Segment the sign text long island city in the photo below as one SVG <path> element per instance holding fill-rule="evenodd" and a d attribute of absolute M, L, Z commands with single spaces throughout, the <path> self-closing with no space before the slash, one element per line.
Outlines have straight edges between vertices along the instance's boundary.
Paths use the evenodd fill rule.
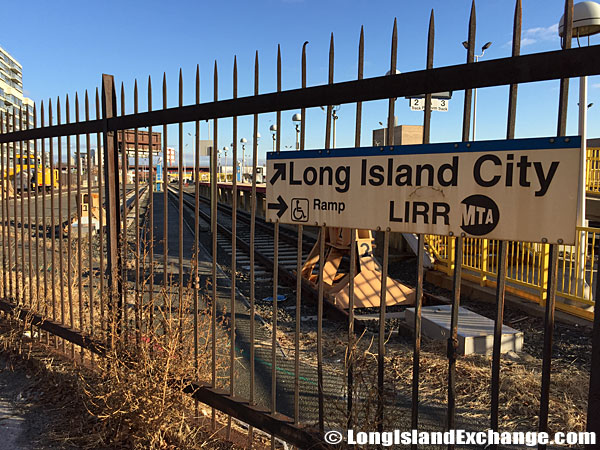
<path fill-rule="evenodd" d="M 391 146 L 325 150 L 270 152 L 267 156 L 267 219 L 283 223 L 385 230 L 400 232 L 471 236 L 499 239 L 572 244 L 575 240 L 578 184 L 580 177 L 580 137 L 561 137 L 401 146 Z"/>

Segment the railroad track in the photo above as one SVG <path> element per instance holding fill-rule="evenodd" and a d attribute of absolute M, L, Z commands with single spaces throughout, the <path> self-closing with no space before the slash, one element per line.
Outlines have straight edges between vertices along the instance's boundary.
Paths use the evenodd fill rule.
<path fill-rule="evenodd" d="M 302 421 L 316 424 L 318 417 L 318 371 L 322 370 L 324 396 L 331 402 L 344 401 L 339 392 L 344 390 L 345 380 L 338 372 L 331 371 L 331 362 L 319 370 L 315 361 L 307 362 L 307 357 L 292 353 L 294 348 L 273 339 L 272 318 L 263 315 L 264 309 L 257 304 L 254 309 L 248 302 L 247 295 L 239 282 L 236 286 L 235 305 L 235 326 L 231 322 L 231 316 L 227 312 L 222 316 L 224 328 L 227 334 L 231 333 L 231 325 L 235 330 L 235 346 L 237 355 L 235 364 L 235 393 L 242 398 L 249 398 L 250 390 L 248 379 L 254 376 L 255 395 L 254 400 L 256 404 L 268 409 L 271 403 L 273 370 L 276 371 L 276 385 L 277 411 L 291 417 L 294 413 L 296 400 L 302 404 Z M 216 299 L 217 311 L 232 311 L 229 279 L 230 275 L 224 270 L 225 266 L 221 264 L 217 269 L 217 294 Z M 193 196 L 186 194 L 184 198 L 183 219 L 191 233 L 194 228 L 194 212 L 195 204 Z M 270 268 L 256 258 L 256 284 L 261 283 L 258 277 L 262 276 L 265 280 L 262 284 L 272 286 L 272 280 Z M 178 190 L 169 189 L 169 207 L 174 214 L 178 209 Z M 203 202 L 198 212 L 203 221 L 210 223 L 209 209 Z M 259 240 L 270 241 L 262 232 L 256 232 L 256 247 L 262 250 L 269 249 L 267 244 L 258 244 Z M 220 213 L 219 234 L 223 234 L 226 228 L 223 222 L 230 222 L 232 218 Z M 237 260 L 242 266 L 248 255 L 239 250 Z M 254 359 L 255 371 L 251 370 L 250 356 L 254 350 Z M 299 398 L 294 397 L 294 384 L 298 382 Z M 243 232 L 236 236 L 238 242 L 246 238 Z M 214 258 L 207 253 L 204 257 L 207 261 Z M 223 246 L 232 243 L 224 237 Z M 207 272 L 199 278 L 211 275 Z M 303 327 L 312 327 L 308 323 Z M 222 247 L 219 252 L 226 250 Z"/>
<path fill-rule="evenodd" d="M 256 217 L 255 226 L 254 248 L 255 264 L 255 283 L 272 281 L 274 245 L 274 225 L 266 222 L 261 217 Z M 279 226 L 278 268 L 279 284 L 296 289 L 297 253 L 298 244 L 296 231 L 284 226 Z M 236 261 L 237 267 L 245 272 L 250 272 L 250 230 L 251 216 L 247 212 L 238 210 L 237 215 L 236 246 Z M 232 209 L 229 205 L 218 204 L 217 225 L 218 230 L 217 243 L 231 258 L 232 250 Z M 324 294 L 324 313 L 328 318 L 348 324 L 349 318 L 347 311 L 340 309 L 329 300 L 328 296 Z M 301 278 L 302 299 L 314 305 L 318 304 L 318 291 L 307 279 Z M 206 222 L 210 224 L 210 200 L 200 196 L 199 217 Z M 305 261 L 316 240 L 312 236 L 305 233 L 302 239 L 302 261 Z M 195 211 L 194 193 L 184 192 L 183 202 L 185 206 Z M 354 329 L 360 333 L 364 330 L 365 324 L 360 315 L 355 315 Z M 170 187 L 170 191 L 173 196 L 178 196 L 178 190 Z M 318 262 L 313 270 L 318 272 L 319 268 Z"/>
<path fill-rule="evenodd" d="M 254 253 L 255 257 L 255 282 L 272 281 L 274 245 L 274 225 L 257 216 L 255 223 Z M 297 231 L 285 225 L 279 225 L 279 244 L 278 271 L 280 284 L 296 289 L 297 256 Z M 245 211 L 238 209 L 237 214 L 236 251 L 236 261 L 237 267 L 245 272 L 250 272 L 250 231 L 251 215 Z M 232 253 L 232 234 L 231 230 L 232 216 L 232 207 L 226 204 L 218 203 L 217 225 L 218 229 L 217 244 L 230 258 Z M 361 334 L 365 327 L 365 322 L 373 319 L 379 313 L 379 307 L 364 308 L 362 313 L 354 312 L 354 330 Z M 347 323 L 349 319 L 347 311 L 337 308 L 325 293 L 324 298 L 324 310 L 328 318 Z M 302 299 L 307 300 L 314 305 L 318 304 L 318 291 L 307 279 L 302 278 Z M 199 217 L 207 223 L 210 223 L 210 199 L 200 196 L 199 200 Z M 315 237 L 305 232 L 302 238 L 302 261 L 303 263 L 316 242 Z M 447 304 L 449 300 L 429 292 L 423 291 L 423 305 Z M 184 206 L 195 209 L 194 193 L 184 191 Z M 178 190 L 172 187 L 168 187 L 172 195 L 178 196 Z M 319 269 L 318 262 L 312 270 L 316 273 Z M 392 320 L 394 315 L 388 315 L 385 319 Z M 348 265 L 349 261 L 342 263 Z"/>

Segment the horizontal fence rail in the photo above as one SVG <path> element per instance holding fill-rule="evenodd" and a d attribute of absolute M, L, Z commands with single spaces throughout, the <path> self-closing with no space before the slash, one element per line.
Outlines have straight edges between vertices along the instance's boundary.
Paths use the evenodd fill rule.
<path fill-rule="evenodd" d="M 518 84 L 600 74 L 600 47 L 593 46 L 484 61 L 473 64 L 464 64 L 331 84 L 239 98 L 171 108 L 143 113 L 126 115 L 102 120 L 96 120 L 7 133 L 0 136 L 0 143 L 100 132 L 104 130 L 114 131 L 152 126 L 273 112 L 273 105 L 277 105 L 280 111 L 341 104 L 420 95 L 428 93 Z"/>

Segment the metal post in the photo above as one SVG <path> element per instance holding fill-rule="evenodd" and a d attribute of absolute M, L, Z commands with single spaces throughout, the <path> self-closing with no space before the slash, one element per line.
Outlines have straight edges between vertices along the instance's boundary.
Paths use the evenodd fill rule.
<path fill-rule="evenodd" d="M 586 227 L 586 161 L 587 145 L 586 141 L 587 133 L 587 76 L 581 76 L 579 79 L 579 117 L 578 132 L 581 137 L 581 153 L 579 185 L 579 198 L 577 212 L 577 225 L 581 227 Z M 586 250 L 586 232 L 580 229 L 578 262 L 577 285 L 575 288 L 575 295 L 579 294 L 584 297 L 586 296 L 585 292 Z"/>
<path fill-rule="evenodd" d="M 119 250 L 123 253 L 121 257 L 123 263 L 119 265 L 122 283 L 125 285 L 125 289 L 120 291 L 123 297 L 122 301 L 123 307 L 119 309 L 119 319 L 118 326 L 122 323 L 126 330 L 129 325 L 129 320 L 128 316 L 129 312 L 127 306 L 129 304 L 128 295 L 128 281 L 129 271 L 127 267 L 128 257 L 127 234 L 127 216 L 128 212 L 127 203 L 127 173 L 128 167 L 126 137 L 125 129 L 120 131 L 122 139 L 121 146 L 121 179 L 122 209 L 123 213 L 122 218 L 122 230 L 120 246 Z M 121 82 L 121 93 L 120 97 L 121 109 L 121 117 L 125 115 L 125 97 L 124 84 Z M 118 200 L 116 204 L 120 207 Z M 128 338 L 127 333 L 124 338 Z M 117 146 L 117 153 L 119 151 Z"/>
<path fill-rule="evenodd" d="M 212 355 L 211 374 L 211 385 L 214 389 L 217 383 L 216 360 L 216 332 L 217 296 L 218 287 L 217 268 L 217 237 L 218 232 L 217 223 L 217 207 L 218 201 L 217 197 L 218 189 L 216 177 L 216 171 L 218 140 L 218 121 L 216 117 L 213 120 L 213 144 L 210 157 L 211 161 L 210 166 L 211 202 L 211 213 L 210 217 L 211 221 L 212 259 L 212 268 L 211 272 L 212 280 L 211 334 L 211 351 Z M 215 60 L 214 69 L 214 102 L 218 101 L 218 76 L 217 63 Z M 212 428 L 216 430 L 216 415 L 214 407 L 212 410 Z"/>
<path fill-rule="evenodd" d="M 475 141 L 476 125 L 476 117 L 477 97 L 477 88 L 473 89 L 473 118 L 472 137 L 472 141 Z M 475 55 L 475 62 L 478 62 L 479 58 L 480 55 Z"/>
<path fill-rule="evenodd" d="M 120 322 L 120 317 L 114 317 L 114 308 L 116 304 L 118 316 L 121 314 L 122 301 L 121 303 L 122 281 L 119 275 L 121 271 L 121 263 L 119 247 L 120 221 L 118 174 L 117 138 L 115 132 L 108 130 L 108 121 L 117 115 L 116 106 L 116 96 L 114 88 L 114 76 L 103 74 L 102 79 L 102 114 L 104 121 L 103 128 L 105 193 L 107 248 L 107 266 L 108 283 L 110 287 L 109 300 L 109 308 L 113 309 L 112 326 Z M 111 347 L 114 347 L 114 335 L 111 335 Z"/>
<path fill-rule="evenodd" d="M 411 402 L 411 429 L 418 429 L 419 407 L 420 362 L 421 344 L 421 328 L 422 306 L 424 271 L 423 261 L 425 242 L 425 235 L 419 233 L 418 238 L 417 261 L 417 282 L 415 290 L 415 305 L 413 355 L 412 391 Z M 426 61 L 426 69 L 429 70 L 433 68 L 435 30 L 434 12 L 432 8 L 430 16 L 428 32 L 428 39 Z M 430 144 L 431 114 L 431 93 L 425 95 L 425 102 L 423 122 L 423 144 Z M 416 450 L 418 445 L 412 442 L 411 449 Z"/>
<path fill-rule="evenodd" d="M 233 116 L 233 121 L 232 162 L 232 207 L 231 230 L 232 235 L 231 246 L 231 266 L 232 274 L 235 274 L 237 269 L 237 203 L 238 198 L 237 187 L 237 178 L 236 174 L 237 170 L 237 116 Z M 236 333 L 236 277 L 232 275 L 231 280 L 230 305 L 231 315 L 231 321 L 230 326 L 231 330 L 230 339 L 232 344 L 230 350 L 230 394 L 232 397 L 235 393 L 235 359 L 236 355 L 235 351 Z M 233 99 L 237 98 L 238 87 L 237 86 L 237 58 L 234 57 L 233 72 Z"/>
<path fill-rule="evenodd" d="M 595 308 L 594 315 L 592 342 L 592 352 L 590 378 L 590 382 L 588 399 L 587 422 L 586 431 L 591 432 L 595 432 L 598 436 L 600 433 L 600 308 Z M 596 282 L 596 289 L 594 299 L 597 302 L 600 297 L 600 283 Z M 596 253 L 600 252 L 600 239 L 596 239 Z M 587 445 L 585 449 L 592 449 L 596 445 Z"/>
<path fill-rule="evenodd" d="M 99 287 L 100 309 L 100 327 L 106 341 L 107 324 L 105 310 L 106 301 L 104 293 L 105 277 L 104 251 L 99 251 Z M 97 162 L 98 184 L 98 204 L 103 205 L 104 203 L 102 190 L 103 186 L 103 179 L 102 172 L 105 165 L 103 155 L 99 154 L 101 147 L 101 133 L 96 133 L 96 148 L 98 153 Z M 105 217 L 104 217 L 103 208 L 99 208 L 99 248 L 103 250 L 104 246 L 103 241 Z M 100 101 L 98 89 L 96 87 L 95 94 L 95 108 L 96 118 L 100 119 L 101 115 L 100 106 Z"/>
<path fill-rule="evenodd" d="M 587 76 L 581 76 L 579 79 L 579 123 L 578 130 L 582 140 L 581 148 L 582 150 L 582 173 L 586 174 L 586 150 L 587 120 Z M 583 227 L 585 218 L 585 201 L 580 206 L 578 214 L 580 220 L 578 221 Z M 583 182 L 581 192 L 585 200 L 585 185 Z"/>
<path fill-rule="evenodd" d="M 300 389 L 299 385 L 300 361 L 299 357 L 300 347 L 301 317 L 302 287 L 302 279 L 301 275 L 302 259 L 303 226 L 300 224 L 297 228 L 297 252 L 296 291 L 296 322 L 294 340 L 295 345 L 294 368 L 294 422 L 297 426 L 300 422 Z M 307 71 L 306 51 L 307 41 L 305 41 L 302 48 L 301 65 L 301 87 L 306 89 L 307 79 L 306 75 Z M 306 129 L 305 114 L 305 108 L 301 108 L 300 135 L 300 147 L 303 151 L 305 144 Z M 278 147 L 280 150 L 281 142 L 281 118 L 279 114 L 277 117 L 277 135 Z"/>
<path fill-rule="evenodd" d="M 550 392 L 551 372 L 551 364 L 555 318 L 555 307 L 558 269 L 558 245 L 550 243 L 549 248 L 549 274 L 547 290 L 547 299 L 545 312 L 543 353 L 541 382 L 540 405 L 538 432 L 548 432 L 548 423 Z M 546 450 L 546 445 L 538 444 L 538 449 L 542 450 Z"/>
<path fill-rule="evenodd" d="M 507 241 L 498 241 L 496 305 L 497 312 L 495 320 L 493 350 L 492 362 L 491 387 L 490 428 L 494 431 L 498 431 L 499 427 L 500 377 L 502 329 L 504 320 L 505 294 L 507 265 L 508 245 Z M 509 98 L 506 139 L 514 139 L 515 132 L 517 97 L 518 86 L 515 84 L 511 84 L 509 90 Z M 522 21 L 522 13 L 521 0 L 517 0 L 515 7 L 513 27 L 512 56 L 518 56 L 520 52 Z M 495 450 L 499 447 L 495 444 L 490 444 L 490 450 Z"/>
<path fill-rule="evenodd" d="M 272 321 L 271 364 L 271 413 L 276 415 L 277 409 L 277 361 L 276 356 L 278 343 L 277 338 L 278 302 L 279 266 L 279 221 L 274 224 L 273 283 L 273 298 Z M 277 91 L 281 92 L 282 79 L 281 70 L 281 51 L 278 44 L 277 59 Z M 255 151 L 253 161 L 253 198 L 256 205 L 256 174 L 257 154 Z M 278 124 L 281 122 L 281 111 L 277 111 L 276 115 Z M 271 448 L 275 449 L 275 438 L 273 434 L 271 437 Z M 255 127 L 255 140 L 258 144 L 258 132 Z M 276 149 L 279 153 L 280 146 Z M 259 87 L 257 82 L 256 87 Z M 258 149 L 256 144 L 255 149 Z"/>
<path fill-rule="evenodd" d="M 154 299 L 153 301 L 154 285 L 154 191 L 154 186 L 159 186 L 155 177 L 153 163 L 153 133 L 152 126 L 148 126 L 148 130 L 149 142 L 148 146 L 149 190 L 149 198 L 147 207 L 148 213 L 148 229 L 149 265 L 150 277 L 149 275 L 148 302 L 148 328 L 150 331 L 153 327 Z M 151 79 L 149 75 L 148 80 L 148 111 L 152 111 L 152 90 Z"/>

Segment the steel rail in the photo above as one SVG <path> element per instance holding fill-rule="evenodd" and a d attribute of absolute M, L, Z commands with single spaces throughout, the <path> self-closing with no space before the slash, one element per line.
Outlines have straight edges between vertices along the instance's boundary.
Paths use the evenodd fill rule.
<path fill-rule="evenodd" d="M 290 230 L 284 225 L 280 225 L 280 238 L 291 245 L 296 246 L 298 240 L 296 232 Z M 273 227 L 273 223 L 266 222 L 261 218 L 257 217 L 256 226 L 262 230 L 272 235 L 274 231 Z M 249 224 L 251 219 L 250 214 L 245 211 L 236 209 L 236 218 L 239 218 L 243 222 Z M 233 215 L 233 207 L 222 203 L 218 203 L 218 210 L 229 215 Z M 303 251 L 309 252 L 316 241 L 311 236 L 308 242 L 302 242 L 302 247 Z M 210 201 L 209 199 L 203 196 L 199 196 L 199 201 L 208 205 Z M 186 192 L 186 195 L 191 196 L 194 194 Z"/>

